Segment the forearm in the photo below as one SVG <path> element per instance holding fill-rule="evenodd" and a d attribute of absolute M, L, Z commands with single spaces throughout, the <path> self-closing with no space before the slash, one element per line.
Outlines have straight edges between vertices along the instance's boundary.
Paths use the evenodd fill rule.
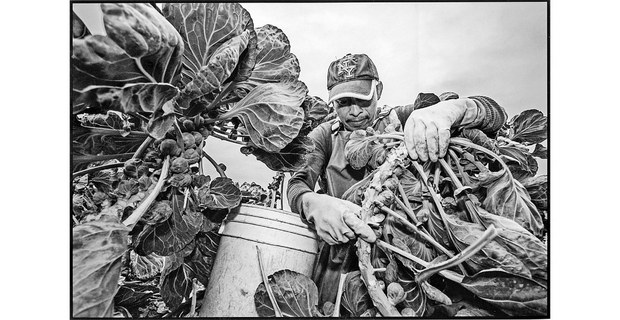
<path fill-rule="evenodd" d="M 474 96 L 463 99 L 464 98 L 448 100 L 454 103 L 458 103 L 465 107 L 465 111 L 453 124 L 452 128 L 477 128 L 488 134 L 492 135 L 502 127 L 507 120 L 507 116 L 505 110 L 492 99 L 484 96 Z M 392 112 L 395 112 L 402 125 L 404 125 L 408 118 L 414 110 L 414 104 L 394 108 Z"/>

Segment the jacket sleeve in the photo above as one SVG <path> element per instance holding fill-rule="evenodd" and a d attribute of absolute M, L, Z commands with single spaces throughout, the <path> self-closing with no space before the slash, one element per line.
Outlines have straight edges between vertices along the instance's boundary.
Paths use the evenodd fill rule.
<path fill-rule="evenodd" d="M 456 127 L 469 128 L 475 128 L 479 129 L 488 135 L 493 135 L 504 125 L 507 120 L 507 115 L 504 109 L 491 98 L 483 96 L 472 96 L 467 98 L 474 101 L 477 107 L 477 114 L 472 115 L 469 119 L 473 118 L 473 122 L 465 126 L 460 123 L 455 124 Z M 393 108 L 403 126 L 409 116 L 414 110 L 414 104 L 407 105 Z"/>
<path fill-rule="evenodd" d="M 325 169 L 330 156 L 331 148 L 331 122 L 326 122 L 314 129 L 308 136 L 315 143 L 315 149 L 310 155 L 304 168 L 294 173 L 288 183 L 287 193 L 290 209 L 294 212 L 300 214 L 302 220 L 307 221 L 303 213 L 301 197 L 305 193 L 314 191 L 317 181 Z"/>

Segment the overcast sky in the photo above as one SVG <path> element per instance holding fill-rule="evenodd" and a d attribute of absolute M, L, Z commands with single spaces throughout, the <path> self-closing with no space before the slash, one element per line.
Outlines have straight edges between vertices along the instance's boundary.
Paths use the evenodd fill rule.
<path fill-rule="evenodd" d="M 329 63 L 349 53 L 367 53 L 375 63 L 384 86 L 380 105 L 400 105 L 412 103 L 419 92 L 440 93 L 451 90 L 461 96 L 484 95 L 492 98 L 505 108 L 510 117 L 532 107 L 547 113 L 547 3 L 486 3 L 482 2 L 460 3 L 245 3 L 241 5 L 249 11 L 256 28 L 268 24 L 276 25 L 289 37 L 292 52 L 297 56 L 301 69 L 300 79 L 309 87 L 309 93 L 327 100 L 326 74 Z M 240 154 L 238 146 L 212 138 L 208 140 L 207 150 L 217 161 L 227 164 L 229 177 L 238 182 L 253 181 L 266 186 L 275 174 L 253 157 Z M 540 173 L 546 173 L 546 161 L 540 161 Z"/>
<path fill-rule="evenodd" d="M 270 23 L 282 29 L 289 39 L 292 51 L 299 59 L 301 70 L 300 79 L 308 86 L 310 94 L 327 99 L 326 80 L 327 67 L 332 61 L 350 53 L 367 53 L 377 66 L 385 90 L 379 104 L 400 105 L 412 103 L 419 92 L 432 92 L 438 94 L 451 90 L 462 96 L 485 95 L 494 99 L 507 110 L 509 118 L 531 107 L 547 113 L 547 3 L 247 3 L 242 5 L 250 12 L 256 28 Z M 238 147 L 210 140 L 210 149 L 217 160 L 228 164 L 228 174 L 237 181 L 252 181 L 266 185 L 274 174 L 250 156 L 238 160 Z M 546 172 L 546 162 L 541 162 L 541 172 Z M 226 147 L 232 148 L 232 152 L 224 152 Z"/>

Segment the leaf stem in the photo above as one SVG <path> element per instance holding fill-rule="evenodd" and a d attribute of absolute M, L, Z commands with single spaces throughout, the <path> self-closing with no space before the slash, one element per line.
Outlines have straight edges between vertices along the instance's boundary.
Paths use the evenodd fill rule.
<path fill-rule="evenodd" d="M 477 224 L 484 225 L 481 221 L 479 213 L 478 213 L 475 205 L 471 199 L 466 196 L 465 201 L 465 206 L 469 215 L 470 219 Z M 451 168 L 446 162 L 443 158 L 439 160 L 440 164 L 449 176 L 457 190 L 464 188 L 464 185 L 460 182 L 458 178 Z M 455 197 L 457 196 L 455 193 Z"/>
<path fill-rule="evenodd" d="M 265 285 L 266 290 L 271 301 L 274 311 L 276 317 L 283 317 L 282 312 L 278 304 L 269 282 L 268 277 L 264 268 L 263 263 L 261 251 L 258 245 L 255 246 L 256 249 L 259 267 L 263 281 Z"/>
<path fill-rule="evenodd" d="M 134 58 L 134 60 L 138 68 L 143 74 L 145 76 L 149 79 L 149 81 L 153 83 L 157 83 L 157 81 L 148 73 L 146 71 L 143 67 L 140 59 L 136 58 Z"/>
<path fill-rule="evenodd" d="M 334 309 L 333 313 L 330 317 L 339 317 L 340 315 L 340 311 L 341 299 L 345 280 L 346 280 L 347 273 L 343 274 L 341 272 L 339 279 L 339 283 L 337 291 L 336 300 L 334 305 Z"/>
<path fill-rule="evenodd" d="M 202 153 L 207 160 L 212 164 L 220 176 L 221 177 L 225 178 L 227 177 L 224 171 L 212 157 L 203 150 L 202 149 Z"/>
<path fill-rule="evenodd" d="M 394 139 L 404 141 L 404 136 L 402 135 L 400 135 L 395 132 L 396 133 L 386 134 L 380 134 L 371 136 L 368 138 L 375 139 Z"/>
<path fill-rule="evenodd" d="M 494 226 L 491 225 L 483 234 L 480 238 L 479 238 L 473 243 L 459 253 L 453 257 L 445 261 L 430 267 L 428 267 L 416 276 L 416 281 L 419 282 L 425 281 L 433 275 L 444 269 L 448 269 L 454 266 L 459 265 L 463 262 L 468 259 L 482 249 L 486 245 L 492 241 L 498 234 L 498 233 Z"/>
<path fill-rule="evenodd" d="M 212 110 L 217 107 L 224 96 L 234 89 L 235 85 L 232 85 L 236 82 L 232 81 L 228 83 L 227 83 L 224 88 L 215 98 L 209 106 L 207 106 L 206 110 L 208 111 Z"/>
<path fill-rule="evenodd" d="M 228 138 L 229 137 L 222 136 L 217 133 L 213 131 L 210 135 L 221 140 L 237 144 L 245 146 L 247 146 L 247 144 L 243 143 L 243 142 Z"/>
<path fill-rule="evenodd" d="M 377 240 L 376 244 L 381 248 L 398 254 L 426 268 L 430 265 L 429 262 L 423 260 L 392 245 L 381 240 Z M 438 273 L 445 278 L 456 282 L 460 284 L 465 276 L 461 275 L 449 270 L 442 270 L 438 272 Z"/>
<path fill-rule="evenodd" d="M 143 142 L 136 151 L 132 157 L 132 159 L 137 159 L 141 157 L 144 152 L 150 145 L 155 139 L 151 136 L 149 135 Z"/>
<path fill-rule="evenodd" d="M 433 237 L 422 231 L 417 227 L 406 219 L 401 216 L 381 203 L 376 201 L 376 205 L 380 207 L 381 210 L 399 220 L 408 227 L 425 240 L 431 244 L 440 251 L 445 254 L 449 257 L 453 257 L 454 254 L 437 242 Z"/>
<path fill-rule="evenodd" d="M 448 232 L 448 236 L 453 243 L 455 242 L 454 236 L 450 230 L 449 225 L 447 219 L 447 215 L 444 210 L 440 200 L 439 195 L 435 191 L 428 183 L 428 178 L 424 171 L 422 166 L 416 161 L 413 161 L 412 164 L 422 179 L 426 186 L 437 209 L 440 214 L 442 220 Z M 467 275 L 465 268 L 461 265 L 458 266 L 463 274 Z"/>
<path fill-rule="evenodd" d="M 399 206 L 403 209 L 412 220 L 415 224 L 416 226 L 420 226 L 421 224 L 413 211 L 413 209 L 410 204 L 404 188 L 401 183 L 397 178 L 398 183 L 397 187 L 400 195 L 403 199 L 402 201 L 396 197 L 395 196 L 395 200 Z"/>
<path fill-rule="evenodd" d="M 152 191 L 145 200 L 140 203 L 140 204 L 133 212 L 123 223 L 126 226 L 131 229 L 133 228 L 153 202 L 161 191 L 165 182 L 168 172 L 170 165 L 170 157 L 169 155 L 164 159 L 162 170 L 159 179 L 157 183 Z"/>
<path fill-rule="evenodd" d="M 76 172 L 72 174 L 72 178 L 75 178 L 79 176 L 99 171 L 112 168 L 120 167 L 124 166 L 125 162 L 117 162 L 119 163 L 114 163 L 93 167 Z"/>

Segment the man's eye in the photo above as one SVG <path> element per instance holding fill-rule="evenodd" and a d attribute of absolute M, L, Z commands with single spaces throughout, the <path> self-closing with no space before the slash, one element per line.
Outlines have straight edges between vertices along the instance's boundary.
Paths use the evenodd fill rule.
<path fill-rule="evenodd" d="M 336 101 L 338 105 L 343 106 L 349 105 L 350 103 L 350 99 L 337 99 Z"/>

